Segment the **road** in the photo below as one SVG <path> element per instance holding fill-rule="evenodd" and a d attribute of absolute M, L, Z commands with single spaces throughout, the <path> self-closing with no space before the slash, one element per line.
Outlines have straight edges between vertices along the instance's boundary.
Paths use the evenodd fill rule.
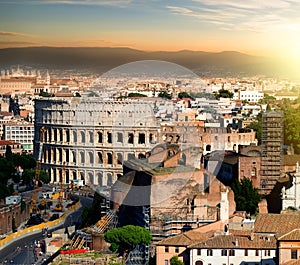
<path fill-rule="evenodd" d="M 9 245 L 0 251 L 0 264 L 12 264 L 16 265 L 20 264 L 25 265 L 35 264 L 37 258 L 34 253 L 34 240 L 39 241 L 43 239 L 42 232 L 36 234 L 30 235 L 15 242 Z M 81 224 L 81 216 L 84 206 L 89 206 L 92 204 L 93 198 L 87 197 L 79 196 L 80 201 L 82 205 L 82 207 L 69 215 L 66 219 L 64 224 L 63 224 L 58 227 L 54 229 L 60 229 L 60 228 Z M 53 231 L 49 229 L 49 232 Z"/>

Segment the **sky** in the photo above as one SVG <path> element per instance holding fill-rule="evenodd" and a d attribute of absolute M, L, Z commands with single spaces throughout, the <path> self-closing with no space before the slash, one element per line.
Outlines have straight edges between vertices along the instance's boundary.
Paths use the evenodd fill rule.
<path fill-rule="evenodd" d="M 0 48 L 32 46 L 49 46 L 128 47 L 141 50 L 152 51 L 170 51 L 187 50 L 217 52 L 226 51 L 237 51 L 253 55 L 275 56 L 289 59 L 295 63 L 300 60 L 300 0 L 295 0 L 0 0 Z"/>

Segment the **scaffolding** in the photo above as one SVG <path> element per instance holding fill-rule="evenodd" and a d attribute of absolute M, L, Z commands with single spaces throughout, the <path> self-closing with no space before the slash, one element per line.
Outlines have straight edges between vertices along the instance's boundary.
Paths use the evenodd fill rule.
<path fill-rule="evenodd" d="M 116 210 L 114 209 L 111 210 L 109 210 L 106 215 L 103 216 L 96 224 L 91 227 L 91 230 L 94 232 L 101 233 L 105 233 L 109 228 L 111 229 L 117 226 L 117 219 Z"/>
<path fill-rule="evenodd" d="M 262 146 L 261 169 L 261 181 L 260 190 L 261 194 L 267 195 L 271 192 L 277 181 L 280 177 L 282 168 L 282 156 L 283 134 L 283 116 L 282 112 L 273 111 L 263 113 L 262 118 Z"/>

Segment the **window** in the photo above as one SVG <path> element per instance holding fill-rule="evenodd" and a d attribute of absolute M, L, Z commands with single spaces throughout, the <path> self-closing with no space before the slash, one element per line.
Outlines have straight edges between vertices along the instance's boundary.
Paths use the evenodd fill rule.
<path fill-rule="evenodd" d="M 229 256 L 235 256 L 235 250 L 234 249 L 230 249 L 229 252 Z"/>
<path fill-rule="evenodd" d="M 123 134 L 119 132 L 117 134 L 117 142 L 123 143 Z"/>
<path fill-rule="evenodd" d="M 244 256 L 248 256 L 248 249 L 245 249 L 244 252 Z"/>
<path fill-rule="evenodd" d="M 112 133 L 111 132 L 107 132 L 107 141 L 108 143 L 112 143 Z"/>
<path fill-rule="evenodd" d="M 89 142 L 91 143 L 95 142 L 94 141 L 93 137 L 94 138 L 93 132 L 89 132 Z"/>
<path fill-rule="evenodd" d="M 175 247 L 175 253 L 179 253 L 179 247 Z"/>
<path fill-rule="evenodd" d="M 259 256 L 259 250 L 257 248 L 255 251 L 255 256 Z"/>
<path fill-rule="evenodd" d="M 102 138 L 102 133 L 100 132 L 97 133 L 98 137 L 98 143 L 102 143 L 103 139 L 102 141 L 103 136 Z"/>
<path fill-rule="evenodd" d="M 138 143 L 141 144 L 145 144 L 145 134 L 143 133 L 139 133 Z"/>
<path fill-rule="evenodd" d="M 201 256 L 201 249 L 197 249 L 197 255 L 200 256 Z"/>
<path fill-rule="evenodd" d="M 81 132 L 81 143 L 85 143 L 85 133 L 83 132 Z"/>
<path fill-rule="evenodd" d="M 100 152 L 97 153 L 98 157 L 98 163 L 101 164 L 103 163 L 103 160 L 102 153 Z"/>
<path fill-rule="evenodd" d="M 208 249 L 207 252 L 207 256 L 213 256 L 213 250 L 212 249 Z"/>
<path fill-rule="evenodd" d="M 270 256 L 270 250 L 265 250 L 265 256 Z"/>
<path fill-rule="evenodd" d="M 122 154 L 121 153 L 117 153 L 117 162 L 120 166 L 122 164 L 123 158 Z"/>
<path fill-rule="evenodd" d="M 222 257 L 223 256 L 227 256 L 227 250 L 226 249 L 222 249 L 221 252 Z"/>
<path fill-rule="evenodd" d="M 165 246 L 165 252 L 168 253 L 169 251 L 169 247 L 167 246 Z"/>
<path fill-rule="evenodd" d="M 107 153 L 107 164 L 113 164 L 113 158 L 111 153 Z"/>
<path fill-rule="evenodd" d="M 297 250 L 291 250 L 291 259 L 297 259 Z"/>
<path fill-rule="evenodd" d="M 107 176 L 107 186 L 111 186 L 113 183 L 113 178 L 112 174 L 108 173 Z"/>
<path fill-rule="evenodd" d="M 168 265 L 168 260 L 165 260 L 164 265 Z"/>
<path fill-rule="evenodd" d="M 128 136 L 128 142 L 129 144 L 133 144 L 134 142 L 134 137 L 133 133 L 129 133 Z"/>

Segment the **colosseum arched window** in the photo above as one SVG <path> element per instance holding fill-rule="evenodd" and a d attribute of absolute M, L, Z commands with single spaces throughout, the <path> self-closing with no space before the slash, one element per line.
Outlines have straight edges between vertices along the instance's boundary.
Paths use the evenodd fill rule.
<path fill-rule="evenodd" d="M 81 137 L 81 143 L 85 143 L 85 134 L 82 130 L 80 133 Z"/>
<path fill-rule="evenodd" d="M 117 134 L 117 142 L 123 143 L 123 133 L 119 132 Z"/>
<path fill-rule="evenodd" d="M 97 152 L 98 159 L 98 163 L 101 164 L 103 164 L 103 157 L 101 152 Z"/>
<path fill-rule="evenodd" d="M 103 136 L 102 132 L 98 132 L 97 134 L 98 138 L 98 143 L 102 143 L 103 141 Z"/>
<path fill-rule="evenodd" d="M 130 144 L 134 144 L 134 134 L 133 133 L 129 133 L 128 136 L 128 143 Z"/>
<path fill-rule="evenodd" d="M 89 163 L 92 164 L 94 163 L 94 157 L 93 152 L 89 152 Z"/>
<path fill-rule="evenodd" d="M 73 142 L 76 143 L 77 143 L 77 131 L 74 130 L 73 133 Z"/>
<path fill-rule="evenodd" d="M 57 129 L 55 129 L 53 130 L 54 134 L 54 141 L 57 142 Z"/>
<path fill-rule="evenodd" d="M 89 172 L 88 174 L 88 178 L 89 184 L 94 184 L 94 178 L 93 173 Z"/>
<path fill-rule="evenodd" d="M 146 157 L 143 153 L 139 153 L 138 155 L 138 159 L 145 159 Z"/>
<path fill-rule="evenodd" d="M 111 186 L 113 183 L 113 178 L 111 173 L 108 173 L 107 176 L 107 186 Z"/>
<path fill-rule="evenodd" d="M 80 153 L 81 163 L 85 163 L 85 160 L 84 153 L 82 150 Z"/>
<path fill-rule="evenodd" d="M 111 164 L 109 165 L 113 164 L 113 158 L 111 153 L 107 153 L 107 164 Z"/>
<path fill-rule="evenodd" d="M 98 181 L 98 185 L 100 186 L 104 186 L 103 181 L 103 177 L 102 173 L 98 173 L 97 175 Z"/>
<path fill-rule="evenodd" d="M 94 142 L 94 137 L 93 132 L 90 131 L 89 134 L 89 142 L 92 143 Z"/>
<path fill-rule="evenodd" d="M 123 161 L 123 157 L 121 153 L 117 153 L 117 160 L 119 161 L 117 161 L 119 165 L 121 165 Z"/>

